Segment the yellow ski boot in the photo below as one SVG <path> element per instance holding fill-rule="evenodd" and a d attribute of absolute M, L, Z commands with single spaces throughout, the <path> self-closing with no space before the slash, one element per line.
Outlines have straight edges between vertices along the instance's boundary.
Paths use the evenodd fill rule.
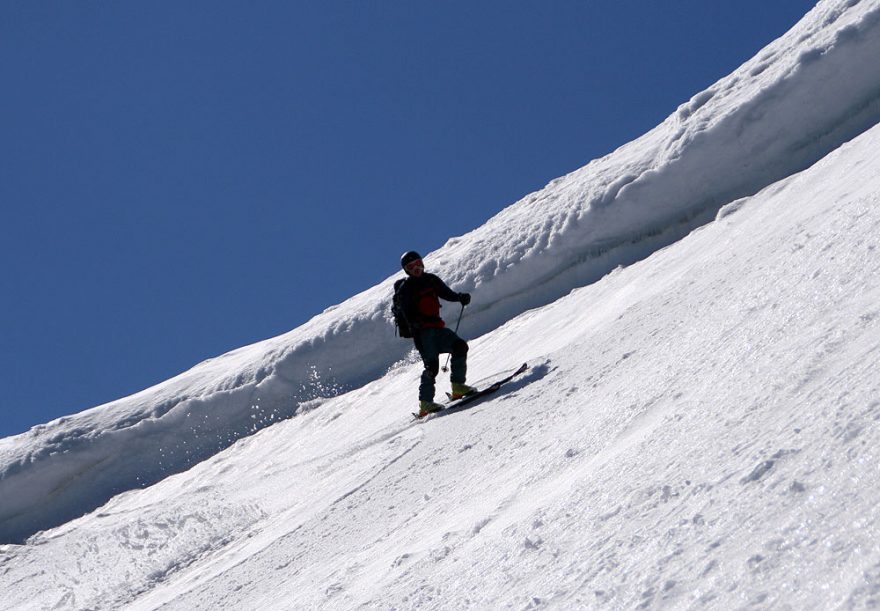
<path fill-rule="evenodd" d="M 423 418 L 429 414 L 438 412 L 444 409 L 443 405 L 432 401 L 428 401 L 422 400 L 419 405 L 420 409 L 417 418 Z"/>
<path fill-rule="evenodd" d="M 477 389 L 467 385 L 463 384 L 456 383 L 452 383 L 452 391 L 449 397 L 453 400 L 457 400 L 477 392 Z"/>

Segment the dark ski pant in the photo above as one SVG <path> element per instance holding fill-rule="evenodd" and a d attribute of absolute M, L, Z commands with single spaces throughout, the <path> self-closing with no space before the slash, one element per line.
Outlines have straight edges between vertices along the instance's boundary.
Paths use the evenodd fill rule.
<path fill-rule="evenodd" d="M 422 358 L 424 365 L 419 391 L 419 401 L 433 401 L 435 394 L 435 380 L 439 370 L 440 354 L 451 353 L 451 382 L 464 384 L 466 380 L 468 344 L 448 328 L 427 328 L 419 331 L 415 339 L 415 344 Z"/>

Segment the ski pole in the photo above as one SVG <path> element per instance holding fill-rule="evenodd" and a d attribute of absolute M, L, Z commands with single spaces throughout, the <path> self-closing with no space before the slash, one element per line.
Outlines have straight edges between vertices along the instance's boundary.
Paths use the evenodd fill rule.
<path fill-rule="evenodd" d="M 463 316 L 465 306 L 466 305 L 462 304 L 460 313 L 455 328 L 455 334 L 457 335 L 461 320 Z M 451 358 L 451 354 L 448 354 L 446 364 L 441 368 L 444 373 L 449 370 L 449 362 Z"/>

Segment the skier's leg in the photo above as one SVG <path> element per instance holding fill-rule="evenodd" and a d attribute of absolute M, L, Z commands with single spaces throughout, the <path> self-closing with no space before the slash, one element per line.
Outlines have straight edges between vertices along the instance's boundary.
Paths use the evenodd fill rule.
<path fill-rule="evenodd" d="M 435 394 L 435 381 L 439 368 L 439 356 L 436 356 L 431 359 L 424 359 L 424 369 L 421 376 L 419 391 L 419 401 L 433 401 Z"/>
<path fill-rule="evenodd" d="M 451 353 L 451 371 L 450 380 L 452 384 L 452 391 L 451 395 L 454 399 L 462 397 L 472 393 L 477 390 L 466 385 L 468 343 L 456 335 L 453 331 L 444 328 L 438 331 L 438 344 L 440 353 Z"/>
<path fill-rule="evenodd" d="M 439 370 L 439 352 L 437 344 L 436 333 L 434 329 L 425 329 L 420 332 L 420 340 L 418 344 L 418 348 L 423 361 L 424 367 L 421 377 L 419 391 L 419 401 L 433 401 L 435 394 L 435 380 Z"/>
<path fill-rule="evenodd" d="M 451 382 L 455 384 L 462 384 L 466 381 L 468 344 L 451 330 L 447 328 L 437 330 L 437 344 L 439 353 L 447 353 L 451 354 Z"/>
<path fill-rule="evenodd" d="M 451 349 L 451 374 L 450 379 L 453 384 L 463 384 L 466 382 L 467 368 L 467 362 L 468 344 L 460 338 L 456 337 Z"/>

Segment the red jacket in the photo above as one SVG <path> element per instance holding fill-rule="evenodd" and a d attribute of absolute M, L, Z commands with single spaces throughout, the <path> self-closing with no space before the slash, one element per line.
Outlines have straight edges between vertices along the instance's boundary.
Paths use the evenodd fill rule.
<path fill-rule="evenodd" d="M 460 296 L 449 288 L 438 276 L 428 273 L 424 273 L 419 277 L 410 276 L 405 279 L 399 290 L 400 301 L 407 319 L 414 331 L 424 328 L 442 328 L 446 325 L 440 316 L 441 305 L 439 299 L 454 302 L 460 302 Z"/>

